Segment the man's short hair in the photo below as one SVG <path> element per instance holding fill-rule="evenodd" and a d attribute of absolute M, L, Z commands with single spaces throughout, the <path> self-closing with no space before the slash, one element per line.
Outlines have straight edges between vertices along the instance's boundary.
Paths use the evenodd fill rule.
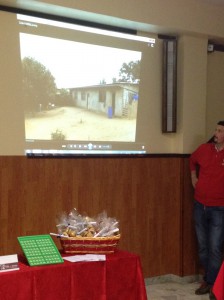
<path fill-rule="evenodd" d="M 224 121 L 220 121 L 216 124 L 219 125 L 224 126 Z"/>

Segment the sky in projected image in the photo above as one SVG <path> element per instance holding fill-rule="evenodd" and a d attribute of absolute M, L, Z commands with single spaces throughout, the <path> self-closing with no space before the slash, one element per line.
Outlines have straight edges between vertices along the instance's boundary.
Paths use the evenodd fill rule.
<path fill-rule="evenodd" d="M 45 66 L 51 73 L 55 79 L 57 88 L 68 88 L 84 86 L 97 85 L 103 82 L 112 83 L 113 78 L 119 79 L 119 72 L 123 63 L 128 63 L 131 61 L 141 60 L 141 52 L 114 48 L 88 44 L 34 35 L 21 33 L 20 34 L 21 60 L 25 57 L 31 57 L 33 58 Z"/>

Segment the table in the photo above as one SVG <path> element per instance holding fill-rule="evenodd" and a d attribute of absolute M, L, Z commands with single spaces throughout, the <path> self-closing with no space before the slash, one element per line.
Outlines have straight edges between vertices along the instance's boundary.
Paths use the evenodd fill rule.
<path fill-rule="evenodd" d="M 5 300 L 94 300 L 147 300 L 145 285 L 139 256 L 125 251 L 118 250 L 113 254 L 106 255 L 106 261 L 88 262 L 78 262 L 74 263 L 67 261 L 63 263 L 59 264 L 31 267 L 19 258 L 19 264 L 20 270 L 0 273 L 0 299 Z"/>
<path fill-rule="evenodd" d="M 218 300 L 224 300 L 224 263 L 222 263 L 222 264 L 217 277 L 213 287 L 213 292 L 215 295 L 217 299 Z"/>

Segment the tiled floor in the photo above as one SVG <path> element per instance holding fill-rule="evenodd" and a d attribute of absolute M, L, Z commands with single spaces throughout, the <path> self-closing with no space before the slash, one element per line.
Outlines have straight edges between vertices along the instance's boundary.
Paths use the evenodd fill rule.
<path fill-rule="evenodd" d="M 195 295 L 195 289 L 200 286 L 198 282 L 190 283 L 176 283 L 172 282 L 170 283 L 157 283 L 147 284 L 146 287 L 148 300 L 209 300 L 209 294 L 208 294 L 201 296 Z"/>

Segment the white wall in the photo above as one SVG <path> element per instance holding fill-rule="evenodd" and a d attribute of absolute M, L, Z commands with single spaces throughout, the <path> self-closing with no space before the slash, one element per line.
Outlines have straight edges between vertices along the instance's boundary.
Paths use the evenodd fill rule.
<path fill-rule="evenodd" d="M 224 52 L 220 52 L 214 51 L 216 52 L 209 53 L 208 55 L 207 90 L 206 116 L 206 138 L 209 139 L 213 133 L 215 128 L 216 122 L 220 120 L 224 120 Z"/>

